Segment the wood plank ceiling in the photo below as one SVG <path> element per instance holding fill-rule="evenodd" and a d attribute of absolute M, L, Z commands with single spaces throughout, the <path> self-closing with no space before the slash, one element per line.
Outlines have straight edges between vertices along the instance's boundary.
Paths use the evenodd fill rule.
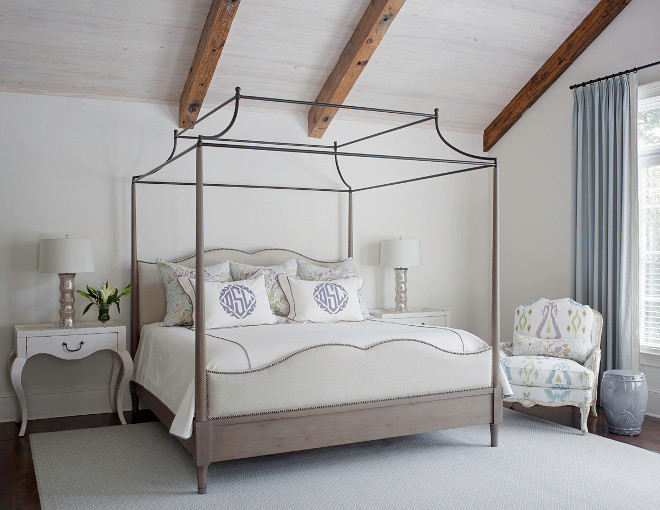
<path fill-rule="evenodd" d="M 438 106 L 443 129 L 481 133 L 596 5 L 599 0 L 407 0 L 344 103 L 431 112 Z M 0 0 L 0 91 L 8 91 L 174 104 L 178 104 L 212 0 L 112 0 Z M 365 0 L 279 0 L 242 0 L 203 105 L 208 108 L 229 98 L 238 84 L 246 94 L 315 100 L 369 3 Z M 378 120 L 370 113 L 340 111 L 336 118 Z M 286 109 L 308 115 L 306 107 L 265 104 L 264 108 Z"/>

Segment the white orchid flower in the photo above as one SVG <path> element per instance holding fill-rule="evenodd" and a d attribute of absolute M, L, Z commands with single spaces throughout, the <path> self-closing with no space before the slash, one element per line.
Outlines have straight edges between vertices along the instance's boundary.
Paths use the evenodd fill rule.
<path fill-rule="evenodd" d="M 117 311 L 120 312 L 120 300 L 122 296 L 130 294 L 132 289 L 132 285 L 128 284 L 120 294 L 117 288 L 111 288 L 107 280 L 100 286 L 98 290 L 87 285 L 87 292 L 80 290 L 76 290 L 77 293 L 87 298 L 90 302 L 83 311 L 83 315 L 89 310 L 92 305 L 98 306 L 99 310 L 99 321 L 105 323 L 109 318 L 109 308 L 113 303 L 117 306 Z"/>
<path fill-rule="evenodd" d="M 117 289 L 115 288 L 109 288 L 108 282 L 106 281 L 105 283 L 100 286 L 99 291 L 98 291 L 102 298 L 103 303 L 107 303 L 108 299 Z"/>

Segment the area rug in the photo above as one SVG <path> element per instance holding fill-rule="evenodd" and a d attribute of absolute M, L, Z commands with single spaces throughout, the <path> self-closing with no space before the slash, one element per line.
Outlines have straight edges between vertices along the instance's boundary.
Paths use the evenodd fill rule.
<path fill-rule="evenodd" d="M 213 464 L 209 469 L 208 494 L 196 495 L 196 475 L 191 456 L 158 422 L 31 435 L 30 440 L 43 510 L 147 509 L 151 510 L 215 508 L 226 510 L 243 509 L 329 510 L 358 509 L 588 509 L 660 509 L 660 455 L 622 443 L 592 435 L 583 436 L 577 430 L 505 409 L 499 448 L 490 448 L 488 425 L 476 426 L 364 443 Z"/>

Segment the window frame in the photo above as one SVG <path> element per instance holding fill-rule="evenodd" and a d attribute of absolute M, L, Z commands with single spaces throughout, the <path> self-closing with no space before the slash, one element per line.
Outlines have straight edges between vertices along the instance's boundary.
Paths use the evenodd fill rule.
<path fill-rule="evenodd" d="M 639 303 L 638 310 L 639 336 L 640 352 L 646 354 L 654 354 L 660 356 L 660 343 L 649 342 L 645 342 L 642 333 L 643 316 L 642 313 L 643 292 L 644 286 L 642 258 L 642 245 L 641 228 L 640 228 L 638 242 L 638 299 Z M 638 112 L 660 108 L 660 81 L 638 87 Z M 660 143 L 643 149 L 638 149 L 638 170 L 650 166 L 655 166 L 660 165 Z M 641 200 L 638 200 L 638 228 L 642 223 L 642 205 Z M 637 194 L 641 198 L 641 188 Z M 639 177 L 637 182 L 642 183 Z"/>

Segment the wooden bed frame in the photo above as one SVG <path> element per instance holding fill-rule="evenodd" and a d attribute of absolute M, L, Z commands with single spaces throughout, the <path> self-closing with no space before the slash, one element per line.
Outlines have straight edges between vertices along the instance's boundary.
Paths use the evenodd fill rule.
<path fill-rule="evenodd" d="M 502 420 L 502 390 L 499 379 L 500 326 L 499 261 L 499 178 L 496 158 L 468 154 L 451 145 L 439 131 L 438 110 L 430 114 L 341 105 L 324 105 L 422 118 L 407 124 L 339 145 L 335 141 L 334 146 L 245 140 L 231 140 L 221 138 L 233 125 L 238 113 L 239 99 L 308 104 L 317 103 L 241 95 L 238 87 L 235 97 L 222 104 L 181 132 L 174 131 L 174 147 L 169 158 L 157 168 L 132 178 L 132 270 L 133 297 L 131 301 L 131 354 L 135 356 L 139 343 L 141 326 L 149 322 L 161 321 L 164 314 L 164 288 L 157 278 L 148 285 L 144 283 L 149 266 L 137 260 L 136 184 L 194 186 L 196 191 L 196 243 L 195 256 L 184 260 L 194 264 L 196 277 L 195 338 L 195 413 L 192 438 L 180 441 L 192 454 L 197 467 L 198 493 L 206 493 L 208 465 L 212 462 L 351 443 L 479 424 L 490 424 L 491 446 L 498 446 L 498 426 Z M 431 396 L 408 398 L 327 408 L 215 420 L 209 419 L 207 408 L 206 359 L 206 336 L 204 312 L 204 266 L 209 262 L 204 247 L 204 186 L 211 186 L 344 193 L 348 195 L 348 257 L 353 256 L 353 195 L 358 192 L 481 169 L 493 169 L 492 254 L 492 310 L 492 386 L 484 389 L 460 391 Z M 338 174 L 347 189 L 331 189 L 240 184 L 205 183 L 202 147 L 292 152 L 334 156 Z M 338 148 L 434 119 L 437 133 L 442 142 L 453 151 L 472 159 L 464 160 L 347 152 Z M 357 189 L 351 188 L 339 169 L 338 156 L 347 157 L 393 159 L 468 166 L 460 169 Z M 196 171 L 194 183 L 144 180 L 193 150 L 196 154 Z M 217 135 L 192 137 L 183 133 L 233 101 L 234 115 L 227 128 Z M 133 410 L 137 411 L 140 398 L 168 428 L 175 416 L 159 399 L 145 388 L 133 382 L 131 386 Z M 197 143 L 175 155 L 177 139 L 196 139 Z M 231 250 L 235 256 L 226 258 L 237 260 L 241 253 L 247 256 L 255 254 Z M 160 308 L 159 316 L 152 310 Z"/>
<path fill-rule="evenodd" d="M 449 393 L 435 396 L 408 398 L 364 404 L 347 405 L 339 407 L 277 413 L 209 421 L 195 421 L 192 438 L 179 440 L 192 454 L 197 466 L 199 492 L 203 493 L 206 488 L 206 469 L 211 462 L 222 461 L 324 447 L 429 432 L 439 430 L 487 423 L 491 423 L 491 446 L 497 446 L 497 425 L 503 421 L 502 388 L 488 388 Z M 175 414 L 155 396 L 142 386 L 132 381 L 134 394 L 148 406 L 165 426 L 170 428 Z"/>

